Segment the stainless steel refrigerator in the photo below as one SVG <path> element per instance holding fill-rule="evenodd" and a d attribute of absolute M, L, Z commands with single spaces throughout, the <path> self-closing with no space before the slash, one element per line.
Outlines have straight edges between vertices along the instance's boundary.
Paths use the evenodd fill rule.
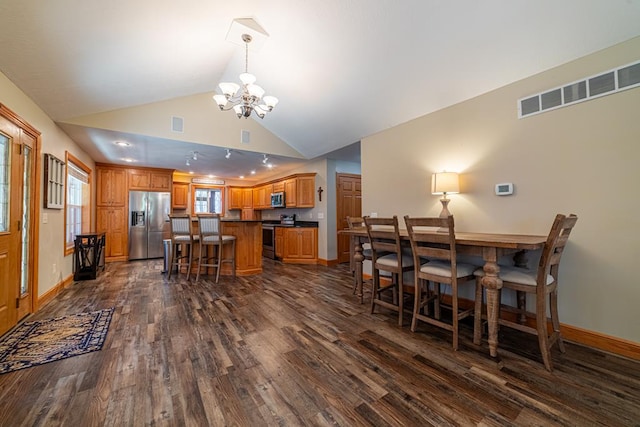
<path fill-rule="evenodd" d="M 129 204 L 129 260 L 139 259 L 158 258 L 163 257 L 163 239 L 165 234 L 168 234 L 169 228 L 170 198 L 170 193 L 156 192 L 130 191 Z"/>

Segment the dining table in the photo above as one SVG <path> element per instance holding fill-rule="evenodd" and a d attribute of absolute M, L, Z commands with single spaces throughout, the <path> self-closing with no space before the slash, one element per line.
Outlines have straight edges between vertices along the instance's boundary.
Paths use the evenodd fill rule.
<path fill-rule="evenodd" d="M 494 358 L 498 356 L 498 323 L 500 308 L 500 290 L 502 286 L 500 275 L 499 259 L 504 256 L 513 254 L 514 265 L 520 267 L 527 267 L 528 261 L 527 252 L 542 249 L 548 236 L 536 235 L 491 233 L 455 231 L 456 253 L 481 257 L 484 263 L 482 267 L 485 273 L 480 282 L 486 292 L 486 301 L 488 332 L 488 340 L 490 355 Z M 352 229 L 339 230 L 340 234 L 351 236 L 354 247 L 353 256 L 355 271 L 357 295 L 363 303 L 363 243 L 368 242 L 368 236 L 366 226 Z M 474 344 L 480 345 L 482 337 L 482 330 L 474 330 Z M 400 229 L 400 236 L 403 241 L 409 241 L 409 237 L 406 229 Z M 435 229 L 434 234 L 439 233 Z"/>

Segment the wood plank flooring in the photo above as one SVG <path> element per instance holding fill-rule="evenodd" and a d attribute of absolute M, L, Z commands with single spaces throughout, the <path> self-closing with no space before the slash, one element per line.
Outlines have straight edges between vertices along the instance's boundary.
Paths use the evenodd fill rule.
<path fill-rule="evenodd" d="M 452 425 L 503 426 L 507 425 L 640 426 L 640 363 L 569 343 L 565 356 L 553 349 L 554 373 L 547 372 L 542 365 L 535 338 L 507 329 L 502 331 L 499 364 L 488 356 L 488 346 L 473 346 L 470 322 L 463 324 L 459 351 L 452 351 L 450 333 L 422 324 L 416 334 L 396 326 L 396 315 L 383 309 L 374 315 L 351 294 L 352 279 L 347 267 L 298 266 L 265 260 L 265 274 L 253 277 L 222 277 L 216 286 L 206 275 L 197 285 L 185 280 L 184 273 L 167 281 L 160 260 L 108 264 L 97 280 L 73 283 L 31 319 L 38 319 L 116 307 L 104 350 L 0 376 L 0 426 L 228 426 L 371 425 L 375 426 Z"/>

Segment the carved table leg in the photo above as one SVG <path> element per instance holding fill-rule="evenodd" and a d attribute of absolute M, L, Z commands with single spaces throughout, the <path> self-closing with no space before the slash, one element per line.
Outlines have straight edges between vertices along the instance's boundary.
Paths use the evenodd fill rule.
<path fill-rule="evenodd" d="M 500 290 L 502 287 L 502 280 L 498 277 L 500 269 L 497 263 L 497 248 L 483 248 L 483 257 L 485 261 L 483 268 L 485 274 L 481 282 L 482 286 L 486 288 L 486 298 L 488 326 L 488 341 L 490 350 L 490 354 L 493 358 L 497 356 L 498 338 L 498 320 L 500 305 Z"/>
<path fill-rule="evenodd" d="M 363 254 L 363 247 L 360 239 L 356 237 L 355 241 L 354 254 L 353 258 L 355 265 L 355 273 L 357 293 L 361 304 L 364 302 L 363 297 L 363 262 L 365 258 Z"/>

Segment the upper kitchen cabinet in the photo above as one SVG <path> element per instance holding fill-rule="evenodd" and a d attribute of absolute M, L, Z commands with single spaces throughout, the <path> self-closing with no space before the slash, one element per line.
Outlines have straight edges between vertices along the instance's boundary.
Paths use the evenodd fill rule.
<path fill-rule="evenodd" d="M 296 208 L 313 208 L 315 205 L 315 199 L 314 195 L 315 185 L 315 174 L 301 174 L 296 177 Z"/>
<path fill-rule="evenodd" d="M 172 182 L 172 170 L 152 169 L 129 169 L 129 190 L 162 191 L 170 191 Z"/>
<path fill-rule="evenodd" d="M 172 208 L 175 209 L 180 209 L 180 210 L 188 208 L 188 204 L 189 184 L 182 182 L 174 182 L 172 190 Z"/>
<path fill-rule="evenodd" d="M 97 179 L 97 206 L 125 206 L 127 194 L 126 179 L 126 169 L 108 166 L 96 165 Z"/>

